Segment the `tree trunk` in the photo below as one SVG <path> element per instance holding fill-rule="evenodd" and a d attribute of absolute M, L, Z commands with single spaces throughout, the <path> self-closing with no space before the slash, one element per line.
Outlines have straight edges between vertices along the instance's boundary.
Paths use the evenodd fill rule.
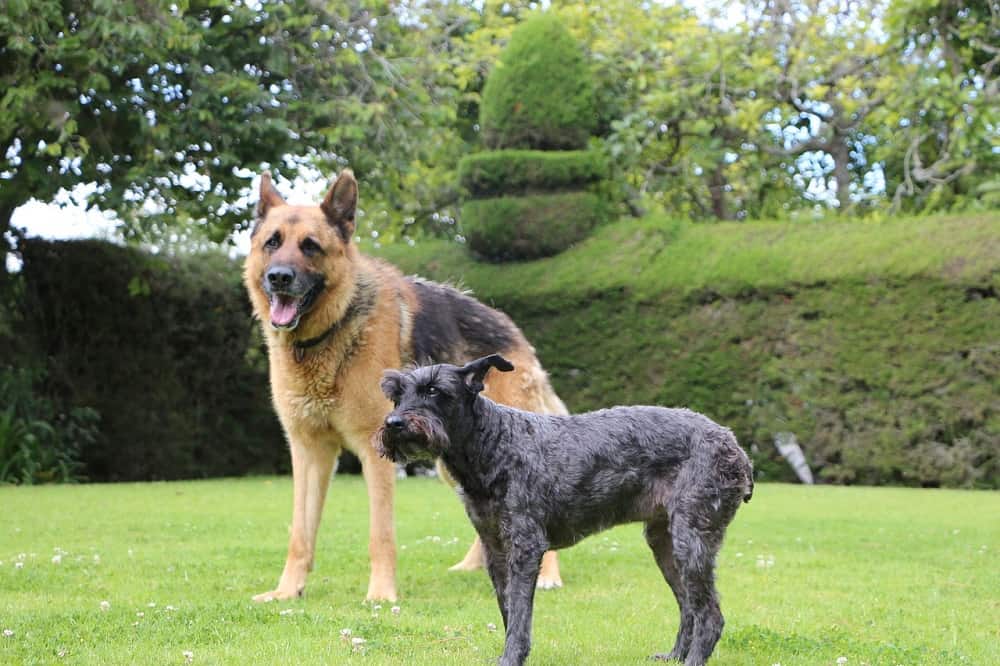
<path fill-rule="evenodd" d="M 720 161 L 715 167 L 710 174 L 708 187 L 711 197 L 713 214 L 719 220 L 726 220 L 730 219 L 727 203 L 726 192 L 726 186 L 727 182 L 723 172 L 723 165 Z"/>
<path fill-rule="evenodd" d="M 827 150 L 834 161 L 834 176 L 836 183 L 836 195 L 839 206 L 839 212 L 844 215 L 850 209 L 852 202 L 850 196 L 851 174 L 849 169 L 850 151 L 844 137 L 836 134 L 831 140 L 831 144 Z"/>

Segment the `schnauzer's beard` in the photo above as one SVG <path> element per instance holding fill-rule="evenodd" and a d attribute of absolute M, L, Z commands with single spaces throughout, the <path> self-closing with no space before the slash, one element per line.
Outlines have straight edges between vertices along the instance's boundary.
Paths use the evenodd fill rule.
<path fill-rule="evenodd" d="M 403 464 L 417 460 L 432 460 L 441 456 L 449 445 L 448 435 L 438 426 L 439 422 L 417 414 L 410 414 L 405 417 L 406 428 L 398 431 L 387 428 L 383 425 L 374 433 L 374 443 L 376 452 L 382 457 L 397 463 Z"/>

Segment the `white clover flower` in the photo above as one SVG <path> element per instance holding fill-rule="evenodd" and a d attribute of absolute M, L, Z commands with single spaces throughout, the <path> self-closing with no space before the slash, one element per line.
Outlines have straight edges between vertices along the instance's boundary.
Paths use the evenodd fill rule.
<path fill-rule="evenodd" d="M 184 650 L 182 653 L 183 657 L 184 657 L 186 662 L 189 663 L 193 662 L 194 655 L 192 651 L 188 650 Z"/>
<path fill-rule="evenodd" d="M 392 606 L 390 610 L 393 615 L 399 615 L 401 612 L 401 607 L 399 606 Z"/>
<path fill-rule="evenodd" d="M 9 629 L 4 629 L 2 633 L 3 633 L 3 636 L 9 638 L 14 636 L 14 631 L 13 631 Z"/>
<path fill-rule="evenodd" d="M 24 566 L 24 562 L 20 561 L 16 561 L 18 562 L 15 562 L 15 568 L 18 569 L 22 569 Z"/>
<path fill-rule="evenodd" d="M 102 600 L 99 605 L 101 610 L 102 611 L 106 612 L 110 610 L 111 606 L 110 602 L 106 600 Z"/>
<path fill-rule="evenodd" d="M 836 663 L 841 666 L 842 666 L 848 662 L 847 658 L 843 656 L 841 656 L 836 659 Z"/>
<path fill-rule="evenodd" d="M 353 646 L 358 646 L 362 645 L 366 643 L 366 639 L 359 637 L 354 637 L 350 640 Z"/>
<path fill-rule="evenodd" d="M 56 565 L 62 564 L 61 563 L 62 559 L 62 555 L 60 554 L 56 554 L 51 558 L 51 562 Z"/>
<path fill-rule="evenodd" d="M 350 637 L 352 633 L 351 629 L 347 628 L 342 628 L 340 632 L 341 637 L 346 638 Z"/>
<path fill-rule="evenodd" d="M 495 623 L 489 622 L 491 623 L 487 623 L 486 627 L 489 632 L 494 632 L 498 629 Z"/>

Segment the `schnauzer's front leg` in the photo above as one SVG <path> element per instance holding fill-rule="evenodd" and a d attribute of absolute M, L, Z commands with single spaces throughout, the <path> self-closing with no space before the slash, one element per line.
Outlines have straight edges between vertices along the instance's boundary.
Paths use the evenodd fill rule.
<path fill-rule="evenodd" d="M 541 561 L 547 547 L 540 534 L 513 538 L 509 541 L 519 544 L 519 549 L 509 551 L 507 558 L 507 576 L 506 600 L 508 609 L 508 618 L 504 652 L 499 662 L 500 666 L 521 666 L 526 660 L 530 650 L 533 602 Z"/>
<path fill-rule="evenodd" d="M 493 584 L 502 617 L 505 630 L 508 626 L 508 606 L 506 597 L 508 580 L 507 559 L 507 553 L 497 544 L 484 539 L 481 541 L 483 546 L 486 566 Z"/>

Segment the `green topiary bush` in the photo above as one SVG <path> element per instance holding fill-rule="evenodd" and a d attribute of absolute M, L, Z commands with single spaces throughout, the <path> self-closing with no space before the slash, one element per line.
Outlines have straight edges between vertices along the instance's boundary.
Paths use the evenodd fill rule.
<path fill-rule="evenodd" d="M 585 237 L 607 213 L 601 198 L 592 193 L 583 191 L 470 200 L 463 205 L 462 212 L 463 227 L 469 247 L 484 258 L 496 261 L 533 259 L 557 254 Z"/>
<path fill-rule="evenodd" d="M 470 154 L 463 158 L 459 165 L 460 183 L 474 196 L 492 196 L 527 193 L 540 190 L 557 190 L 572 189 L 604 179 L 608 166 L 602 155 L 596 151 L 561 151 L 501 150 Z"/>
<path fill-rule="evenodd" d="M 481 130 L 486 146 L 492 149 L 525 148 L 548 150 L 573 150 L 585 147 L 589 136 L 596 125 L 597 115 L 592 85 L 581 46 L 554 15 L 541 13 L 522 24 L 515 30 L 496 67 L 489 77 L 483 90 L 480 111 Z"/>

